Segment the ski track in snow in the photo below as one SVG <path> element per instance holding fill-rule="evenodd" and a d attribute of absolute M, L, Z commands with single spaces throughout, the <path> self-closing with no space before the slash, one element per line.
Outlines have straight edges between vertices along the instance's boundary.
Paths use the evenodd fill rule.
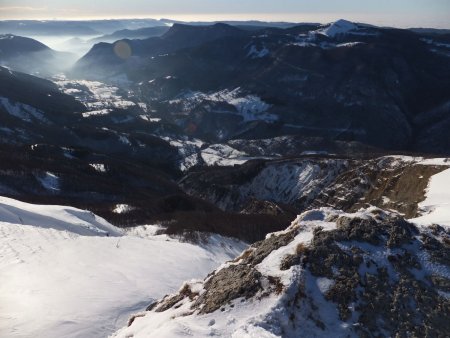
<path fill-rule="evenodd" d="M 244 243 L 214 235 L 210 239 L 210 244 L 200 246 L 177 241 L 164 235 L 155 236 L 142 230 L 124 233 L 101 218 L 89 212 L 69 207 L 32 205 L 0 196 L 0 337 L 39 337 L 52 338 L 105 337 L 124 325 L 132 314 L 142 310 L 154 300 L 177 290 L 183 281 L 203 277 L 225 261 L 233 258 L 247 247 Z"/>

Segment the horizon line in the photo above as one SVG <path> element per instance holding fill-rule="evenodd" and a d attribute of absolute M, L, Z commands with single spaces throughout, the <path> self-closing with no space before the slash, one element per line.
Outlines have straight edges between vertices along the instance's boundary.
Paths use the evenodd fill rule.
<path fill-rule="evenodd" d="M 408 25 L 396 26 L 394 25 L 373 23 L 369 21 L 353 20 L 345 19 L 345 16 L 339 19 L 331 20 L 313 21 L 315 20 L 307 21 L 285 20 L 274 20 L 259 18 L 234 18 L 232 17 L 224 19 L 217 19 L 203 20 L 200 18 L 193 18 L 190 20 L 175 19 L 170 16 L 153 17 L 149 16 L 117 16 L 115 17 L 91 17 L 69 18 L 29 18 L 25 19 L 13 18 L 6 18 L 4 19 L 0 18 L 0 22 L 15 21 L 29 21 L 46 22 L 50 21 L 61 22 L 73 21 L 71 22 L 83 21 L 87 22 L 92 21 L 104 21 L 127 20 L 142 20 L 165 21 L 188 23 L 213 23 L 229 21 L 230 22 L 248 22 L 253 21 L 257 22 L 274 23 L 299 24 L 326 24 L 341 20 L 347 20 L 355 23 L 368 24 L 380 27 L 408 29 L 417 28 L 444 30 L 450 30 L 450 25 L 446 27 L 438 26 L 431 26 L 418 24 L 416 25 Z M 176 17 L 177 15 L 172 15 Z"/>
<path fill-rule="evenodd" d="M 92 15 L 41 17 L 0 17 L 0 22 L 9 21 L 102 21 L 125 20 L 152 20 L 159 21 L 164 20 L 186 22 L 210 22 L 233 21 L 239 22 L 252 21 L 257 21 L 273 23 L 313 23 L 326 24 L 342 19 L 357 23 L 365 23 L 380 27 L 405 28 L 419 28 L 450 29 L 450 22 L 439 17 L 433 17 L 417 18 L 409 17 L 407 18 L 394 15 L 378 15 L 371 13 L 356 13 L 352 12 L 332 13 L 308 13 L 303 13 L 197 13 L 163 13 L 131 14 L 125 15 L 115 14 L 99 16 Z"/>

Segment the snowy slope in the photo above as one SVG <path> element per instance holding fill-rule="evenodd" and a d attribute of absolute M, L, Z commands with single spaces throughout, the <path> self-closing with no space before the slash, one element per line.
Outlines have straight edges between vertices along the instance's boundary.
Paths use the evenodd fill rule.
<path fill-rule="evenodd" d="M 182 281 L 202 277 L 225 261 L 234 257 L 247 246 L 243 243 L 218 236 L 211 237 L 209 243 L 201 246 L 180 242 L 163 235 L 154 236 L 154 227 L 143 227 L 124 233 L 101 218 L 89 212 L 69 207 L 32 205 L 7 198 L 0 197 L 0 337 L 105 337 L 125 324 L 131 313 L 142 310 L 153 300 L 177 290 Z"/>
<path fill-rule="evenodd" d="M 334 162 L 326 162 L 321 166 L 317 163 L 305 161 L 296 163 L 283 162 L 268 166 L 259 173 L 250 183 L 245 185 L 240 189 L 243 196 L 250 196 L 262 200 L 270 200 L 285 203 L 293 203 L 303 196 L 308 196 L 308 198 L 315 198 L 324 185 L 329 184 L 340 172 L 346 165 L 346 161 L 339 160 Z M 328 165 L 327 170 L 322 169 L 324 165 Z"/>
<path fill-rule="evenodd" d="M 312 160 L 298 160 L 293 161 L 287 160 L 274 161 L 269 163 L 255 176 L 251 178 L 244 184 L 236 184 L 224 187 L 227 189 L 219 189 L 214 185 L 198 185 L 196 179 L 190 179 L 188 183 L 183 182 L 183 187 L 188 193 L 205 199 L 225 210 L 237 210 L 242 208 L 250 199 L 267 200 L 282 204 L 297 203 L 300 199 L 304 202 L 311 201 L 342 172 L 348 167 L 348 160 L 326 160 L 319 162 Z M 242 160 L 247 160 L 251 157 L 231 157 L 228 162 L 223 158 L 214 164 L 225 164 L 230 165 L 235 164 L 231 161 Z M 201 156 L 206 156 L 203 152 Z"/>
<path fill-rule="evenodd" d="M 225 144 L 214 144 L 205 149 L 201 150 L 201 156 L 203 160 L 207 166 L 215 166 L 213 165 L 222 166 L 230 166 L 242 164 L 253 158 L 251 158 L 245 153 L 237 150 Z"/>
<path fill-rule="evenodd" d="M 430 181 L 427 191 L 425 200 L 418 205 L 423 215 L 420 217 L 411 220 L 419 224 L 428 225 L 435 224 L 444 225 L 450 227 L 450 168 L 433 176 Z"/>
<path fill-rule="evenodd" d="M 245 94 L 239 87 L 232 90 L 227 89 L 220 91 L 208 94 L 201 92 L 191 92 L 185 93 L 178 98 L 174 100 L 169 101 L 170 104 L 177 104 L 181 105 L 183 111 L 188 111 L 203 102 L 217 102 L 226 103 L 229 105 L 234 107 L 236 111 L 235 114 L 240 115 L 244 122 L 257 121 L 265 121 L 271 123 L 277 120 L 277 116 L 269 112 L 271 105 L 265 102 L 259 97 L 255 95 Z M 213 110 L 214 113 L 223 113 L 223 111 L 219 111 Z M 229 111 L 225 111 L 226 113 L 230 113 Z"/>

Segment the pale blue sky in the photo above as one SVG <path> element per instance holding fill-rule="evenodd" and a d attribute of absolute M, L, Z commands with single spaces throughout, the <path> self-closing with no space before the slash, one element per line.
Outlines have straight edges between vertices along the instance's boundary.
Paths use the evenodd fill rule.
<path fill-rule="evenodd" d="M 136 18 L 151 17 L 155 18 L 166 17 L 185 20 L 205 20 L 258 19 L 274 21 L 305 21 L 326 22 L 341 18 L 370 23 L 403 27 L 408 26 L 422 26 L 450 28 L 450 0 L 124 0 L 0 0 L 0 19 L 78 19 L 101 18 L 121 18 L 125 17 Z"/>

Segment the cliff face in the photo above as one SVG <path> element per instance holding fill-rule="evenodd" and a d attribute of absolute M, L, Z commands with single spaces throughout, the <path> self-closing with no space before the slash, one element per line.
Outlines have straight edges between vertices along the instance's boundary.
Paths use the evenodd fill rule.
<path fill-rule="evenodd" d="M 334 335 L 338 337 L 358 336 L 362 337 L 389 336 L 445 337 L 450 330 L 449 314 L 450 310 L 450 231 L 442 226 L 419 227 L 407 221 L 399 214 L 372 207 L 352 214 L 328 208 L 321 208 L 303 213 L 284 231 L 269 235 L 265 240 L 254 244 L 239 257 L 216 270 L 204 280 L 185 283 L 179 292 L 149 306 L 148 311 L 139 314 L 130 321 L 130 326 L 118 332 L 115 337 L 177 337 L 187 334 L 197 337 L 204 337 L 213 335 L 231 337 L 317 337 Z"/>
<path fill-rule="evenodd" d="M 184 191 L 191 195 L 208 201 L 225 210 L 246 211 L 254 200 L 275 203 L 282 207 L 288 205 L 298 214 L 306 210 L 327 206 L 346 211 L 355 211 L 368 205 L 374 205 L 384 209 L 395 210 L 410 218 L 417 216 L 417 204 L 423 200 L 426 187 L 431 177 L 447 168 L 449 163 L 443 161 L 431 162 L 418 157 L 385 156 L 368 160 L 364 159 L 332 158 L 334 157 L 307 157 L 295 159 L 253 162 L 246 163 L 246 165 L 227 168 L 210 168 L 189 173 L 180 183 Z"/>

